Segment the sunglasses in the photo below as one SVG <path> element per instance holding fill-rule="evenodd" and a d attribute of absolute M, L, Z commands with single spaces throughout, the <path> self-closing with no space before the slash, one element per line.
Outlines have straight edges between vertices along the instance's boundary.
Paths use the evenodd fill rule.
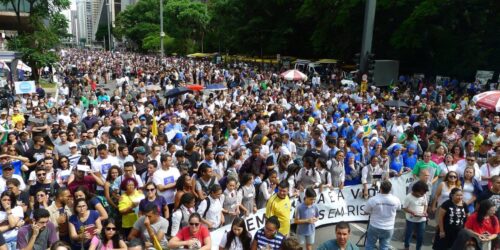
<path fill-rule="evenodd" d="M 46 176 L 46 173 L 41 173 L 36 175 L 39 177 L 44 176 Z"/>
<path fill-rule="evenodd" d="M 452 175 L 454 176 L 450 176 L 447 178 L 452 179 L 456 179 L 458 177 L 456 176 Z"/>
<path fill-rule="evenodd" d="M 472 159 L 467 159 L 468 162 L 474 162 L 476 160 Z"/>
<path fill-rule="evenodd" d="M 149 192 L 154 192 L 155 191 L 154 187 L 153 189 L 145 189 Z"/>
<path fill-rule="evenodd" d="M 192 226 L 198 226 L 201 224 L 199 223 L 189 223 L 191 227 Z"/>
<path fill-rule="evenodd" d="M 106 231 L 116 231 L 116 228 L 114 227 L 106 227 Z"/>

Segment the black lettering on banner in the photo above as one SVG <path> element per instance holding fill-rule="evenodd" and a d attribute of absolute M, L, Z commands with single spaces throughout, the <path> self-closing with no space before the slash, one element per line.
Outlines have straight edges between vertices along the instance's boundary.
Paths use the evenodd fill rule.
<path fill-rule="evenodd" d="M 352 216 L 350 215 L 354 216 L 358 214 L 356 213 L 355 213 L 357 206 L 351 205 L 347 205 L 347 209 L 348 213 L 347 216 Z"/>
<path fill-rule="evenodd" d="M 325 199 L 324 201 L 325 198 L 323 193 L 321 193 L 318 199 L 317 204 L 325 204 Z"/>
<path fill-rule="evenodd" d="M 369 196 L 371 196 L 371 197 L 376 195 L 377 191 L 373 188 L 369 188 L 371 189 L 368 189 Z"/>
<path fill-rule="evenodd" d="M 319 220 L 323 220 L 325 217 L 325 210 L 319 210 L 318 214 L 319 212 Z"/>
<path fill-rule="evenodd" d="M 246 224 L 248 232 L 249 231 L 253 231 L 259 228 L 257 227 L 258 228 L 254 227 L 254 217 L 249 217 L 251 218 L 246 219 Z"/>
<path fill-rule="evenodd" d="M 368 215 L 364 210 L 365 205 L 362 205 L 358 208 L 361 210 L 360 215 L 365 215 L 363 216 Z"/>
<path fill-rule="evenodd" d="M 345 199 L 343 194 L 342 190 L 339 190 L 338 193 L 338 197 L 337 195 L 338 200 L 342 199 L 343 201 Z"/>
<path fill-rule="evenodd" d="M 262 228 L 265 224 L 265 217 L 263 213 L 262 216 L 257 216 L 255 217 L 256 219 L 257 228 Z"/>
<path fill-rule="evenodd" d="M 359 189 L 353 190 L 355 189 L 351 189 L 351 193 L 354 199 L 357 199 L 358 195 L 359 197 L 361 193 L 361 189 L 357 188 Z"/>

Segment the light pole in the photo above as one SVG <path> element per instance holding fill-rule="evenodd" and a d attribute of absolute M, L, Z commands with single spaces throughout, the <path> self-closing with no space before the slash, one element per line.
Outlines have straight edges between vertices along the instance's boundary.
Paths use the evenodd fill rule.
<path fill-rule="evenodd" d="M 161 57 L 163 60 L 164 54 L 164 45 L 163 40 L 165 35 L 163 29 L 163 0 L 160 0 L 160 47 Z"/>
<path fill-rule="evenodd" d="M 366 0 L 365 5 L 364 27 L 363 28 L 362 41 L 360 57 L 360 74 L 364 74 L 367 73 L 368 63 L 368 57 L 371 52 L 374 24 L 376 8 L 376 0 Z"/>
<path fill-rule="evenodd" d="M 110 16 L 110 12 L 111 10 L 110 5 L 110 1 L 112 0 L 107 0 L 107 19 L 108 23 L 107 21 L 108 35 L 108 50 L 111 51 L 111 30 L 110 23 L 111 23 Z"/>

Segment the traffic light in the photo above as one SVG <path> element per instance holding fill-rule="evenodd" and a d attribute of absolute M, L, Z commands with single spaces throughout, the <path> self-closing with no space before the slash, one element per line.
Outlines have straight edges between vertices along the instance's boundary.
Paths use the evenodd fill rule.
<path fill-rule="evenodd" d="M 354 59 L 353 60 L 356 66 L 356 71 L 357 69 L 359 73 L 361 69 L 361 67 L 360 69 L 361 65 L 360 62 L 361 58 L 360 57 L 360 53 L 356 53 L 354 56 Z"/>
<path fill-rule="evenodd" d="M 373 83 L 375 70 L 375 54 L 371 53 L 370 52 L 367 56 L 367 72 L 366 72 L 368 77 L 368 81 L 369 83 Z"/>

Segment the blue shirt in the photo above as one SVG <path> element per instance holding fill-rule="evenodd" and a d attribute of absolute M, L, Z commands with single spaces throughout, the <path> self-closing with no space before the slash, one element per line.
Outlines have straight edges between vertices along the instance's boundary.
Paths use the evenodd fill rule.
<path fill-rule="evenodd" d="M 318 207 L 314 204 L 310 206 L 308 206 L 303 203 L 297 207 L 297 212 L 299 220 L 300 219 L 308 219 L 314 217 L 319 217 L 319 211 Z M 315 225 L 313 224 L 308 223 L 306 224 L 298 224 L 297 227 L 297 234 L 300 235 L 307 236 L 312 235 L 315 231 Z"/>
<path fill-rule="evenodd" d="M 276 233 L 272 239 L 267 238 L 264 233 L 264 228 L 262 228 L 257 231 L 254 237 L 254 239 L 257 243 L 257 248 L 260 249 L 265 247 L 268 245 L 270 246 L 272 250 L 279 250 L 284 239 L 284 235 L 279 232 L 276 232 Z"/>

